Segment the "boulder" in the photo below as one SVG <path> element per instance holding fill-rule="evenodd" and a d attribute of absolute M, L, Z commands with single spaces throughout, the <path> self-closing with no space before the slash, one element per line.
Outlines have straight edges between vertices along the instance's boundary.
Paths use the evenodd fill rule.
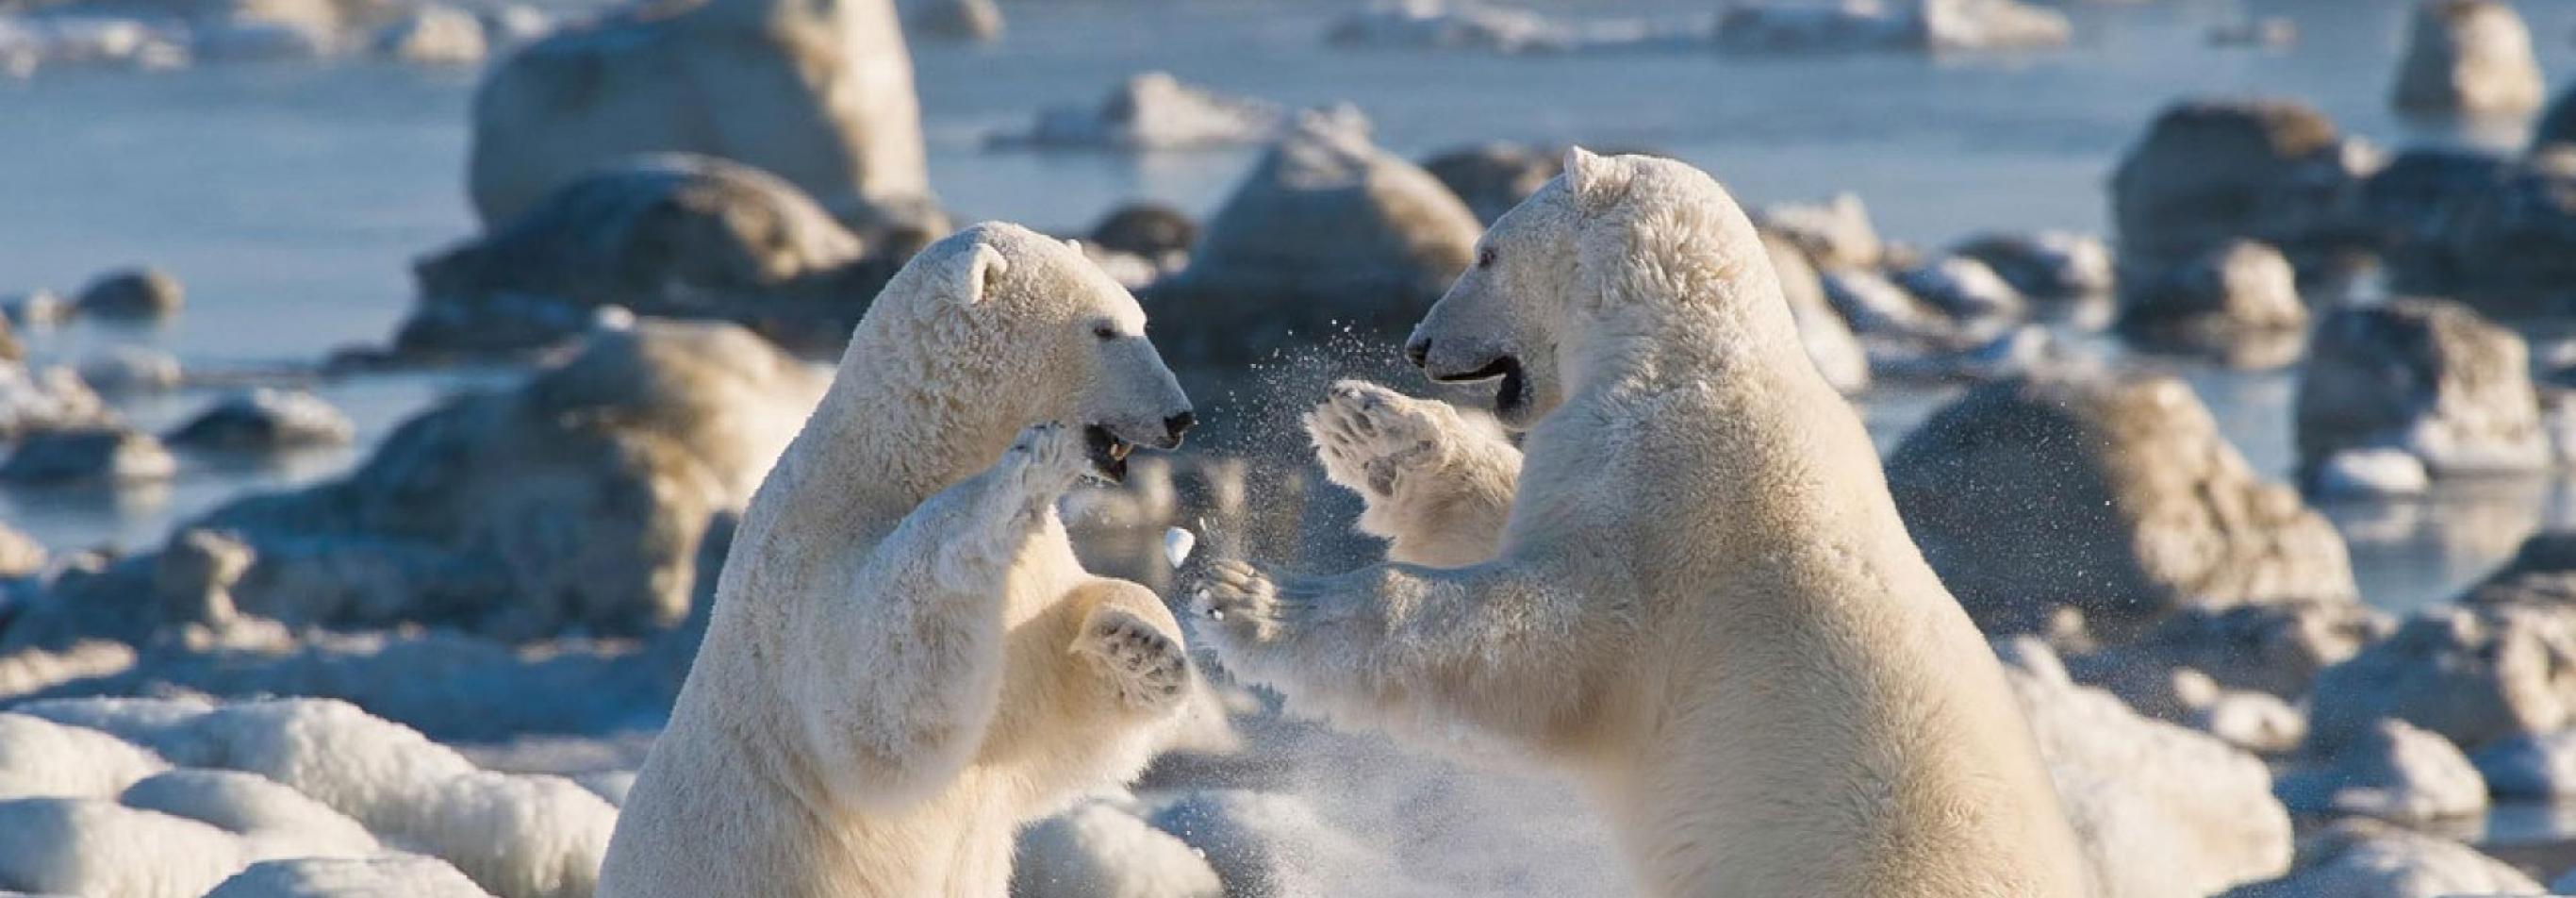
<path fill-rule="evenodd" d="M 19 327 L 40 329 L 54 326 L 71 320 L 76 313 L 76 308 L 71 301 L 48 289 L 36 289 L 14 295 L 0 302 L 0 313 L 5 313 L 5 320 Z"/>
<path fill-rule="evenodd" d="M 1844 192 L 1822 203 L 1783 203 L 1762 207 L 1752 216 L 1762 230 L 1776 234 L 1806 252 L 1818 268 L 1829 272 L 1847 268 L 1872 269 L 1881 265 L 1886 251 L 1859 196 Z"/>
<path fill-rule="evenodd" d="M 170 353 L 145 346 L 114 346 L 102 354 L 83 360 L 78 369 L 81 380 L 101 393 L 112 396 L 122 396 L 170 391 L 180 386 L 184 378 L 180 361 Z"/>
<path fill-rule="evenodd" d="M 1400 340 L 1470 261 L 1482 228 L 1457 197 L 1419 168 L 1376 147 L 1358 129 L 1308 113 L 1266 154 L 1205 226 L 1185 270 L 1159 283 L 1143 298 L 1157 327 L 1156 342 L 1167 357 L 1183 365 L 1232 365 L 1265 358 L 1271 351 L 1343 329 L 1392 342 Z"/>
<path fill-rule="evenodd" d="M 413 855 L 390 855 L 370 858 L 297 858 L 257 862 L 218 884 L 205 898 L 360 898 L 364 896 L 400 896 L 404 898 L 489 898 L 489 894 L 445 861 Z"/>
<path fill-rule="evenodd" d="M 2306 486 L 2321 497 L 2376 499 L 2423 495 L 2432 487 L 2431 475 L 2422 459 L 2401 448 L 2357 448 L 2337 451 L 2316 466 Z"/>
<path fill-rule="evenodd" d="M 1982 261 L 1965 256 L 1947 256 L 1901 270 L 1896 275 L 1896 281 L 1909 292 L 1951 318 L 1973 326 L 1981 322 L 2009 321 L 2023 317 L 2026 303 L 2020 292 Z"/>
<path fill-rule="evenodd" d="M 2395 630 L 2396 622 L 2385 614 L 2358 603 L 2316 598 L 2265 604 L 2183 608 L 2131 640 L 2067 658 L 2066 665 L 2078 681 L 2107 688 L 2143 712 L 2167 719 L 2182 719 L 2192 704 L 2173 688 L 2175 673 L 2185 670 L 2209 678 L 2214 686 L 2228 690 L 2250 691 L 2297 702 L 2308 695 L 2319 672 L 2349 658 Z"/>
<path fill-rule="evenodd" d="M 415 8 L 393 23 L 378 31 L 372 42 L 372 52 L 383 58 L 415 64 L 453 66 L 480 65 L 490 49 L 484 23 L 472 13 L 452 7 L 432 4 Z"/>
<path fill-rule="evenodd" d="M 1118 208 L 1092 227 L 1087 242 L 1109 250 L 1131 254 L 1158 262 L 1175 259 L 1186 261 L 1189 250 L 1198 240 L 1199 226 L 1185 214 L 1167 205 L 1148 202 L 1140 202 Z"/>
<path fill-rule="evenodd" d="M 2308 314 L 2297 289 L 2296 274 L 2287 258 L 2270 246 L 2249 239 L 2228 242 L 2184 267 L 2161 274 L 2146 274 L 2122 291 L 2118 329 L 2128 340 L 2144 348 L 2208 357 L 2241 368 L 2273 368 L 2295 360 L 2306 338 Z"/>
<path fill-rule="evenodd" d="M 2518 606 L 2550 611 L 2576 611 L 2576 531 L 2557 530 L 2538 533 L 2524 540 L 2509 561 L 2460 596 L 2459 604 L 2475 608 L 2495 608 Z"/>
<path fill-rule="evenodd" d="M 1024 134 L 999 137 L 995 143 L 1050 148 L 1074 148 L 1128 151 L 1177 151 L 1262 143 L 1277 138 L 1287 114 L 1273 103 L 1227 95 L 1182 83 L 1166 72 L 1151 71 L 1129 77 L 1092 107 L 1057 107 L 1041 110 L 1033 127 Z M 1364 127 L 1364 117 L 1346 105 L 1328 113 Z"/>
<path fill-rule="evenodd" d="M 1562 156 L 1526 144 L 1498 141 L 1446 151 L 1424 160 L 1421 166 L 1464 201 L 1482 224 L 1490 225 L 1562 172 Z"/>
<path fill-rule="evenodd" d="M 1803 253 L 1791 244 L 1766 232 L 1761 236 L 1806 350 L 1824 378 L 1838 390 L 1850 394 L 1865 389 L 1870 383 L 1869 361 L 1860 343 L 1827 298 L 1821 281 Z"/>
<path fill-rule="evenodd" d="M 1005 29 L 1005 17 L 994 0 L 910 0 L 903 4 L 903 27 L 911 35 L 963 41 L 988 42 L 999 40 Z"/>
<path fill-rule="evenodd" d="M 2332 757 L 2305 762 L 2280 778 L 2274 789 L 2291 812 L 2317 816 L 2363 816 L 2403 823 L 2425 823 L 2469 817 L 2485 811 L 2489 804 L 2487 787 L 2475 765 L 2447 739 L 2396 720 L 2383 720 L 2340 746 Z"/>
<path fill-rule="evenodd" d="M 2392 96 L 2393 105 L 2400 111 L 2419 114 L 2528 115 L 2546 101 L 2546 85 L 2534 56 L 2530 32 L 2511 4 L 2497 0 L 2420 0 L 2412 21 L 2405 55 L 2400 64 Z"/>
<path fill-rule="evenodd" d="M 339 410 L 310 393 L 262 388 L 225 398 L 168 435 L 165 442 L 181 448 L 244 452 L 277 452 L 306 448 L 347 445 L 354 436 L 354 424 Z"/>
<path fill-rule="evenodd" d="M 1961 326 L 1877 270 L 1858 268 L 1826 268 L 1819 271 L 1821 287 L 1832 309 L 1860 336 L 1885 338 L 1895 341 L 1950 346 L 1962 342 Z"/>
<path fill-rule="evenodd" d="M 176 473 L 176 462 L 159 441 L 147 434 L 111 427 L 42 431 L 25 437 L 0 466 L 0 482 L 31 484 L 117 484 L 168 479 Z"/>
<path fill-rule="evenodd" d="M 2330 757 L 2346 743 L 2366 738 L 2382 719 L 2397 719 L 2445 737 L 2457 745 L 2473 751 L 2511 735 L 2548 732 L 2567 726 L 2576 703 L 2576 636 L 2561 613 L 2517 607 L 2475 608 L 2444 606 L 2422 611 L 2402 623 L 2393 635 L 2318 673 L 2311 696 L 2310 752 Z"/>
<path fill-rule="evenodd" d="M 2312 471 L 2348 449 L 2399 449 L 2417 458 L 2432 477 L 2535 472 L 2552 464 L 2552 450 L 2529 373 L 2526 344 L 2516 333 L 2485 321 L 2464 305 L 2441 300 L 2401 299 L 2373 306 L 2342 308 L 2328 314 L 2315 331 L 2295 402 L 2296 442 L 2302 465 Z"/>
<path fill-rule="evenodd" d="M 2351 150 L 2330 120 L 2309 106 L 2286 100 L 2189 100 L 2165 109 L 2116 167 L 2110 188 L 2122 280 L 2136 273 L 2154 274 L 2185 265 L 2239 237 L 2260 240 L 2281 248 L 2294 259 L 2335 241 L 2340 212 L 2372 161 Z"/>
<path fill-rule="evenodd" d="M 0 522 L 0 580 L 31 576 L 43 570 L 47 556 L 44 546 L 32 537 Z"/>
<path fill-rule="evenodd" d="M 2096 880 L 2092 894 L 2125 898 L 2183 898 L 2206 895 L 2233 885 L 2276 876 L 2288 869 L 2292 854 L 2290 817 L 2272 793 L 2271 775 L 2260 759 L 2198 732 L 2139 716 L 2109 694 L 2071 682 L 2051 651 L 2036 638 L 2018 637 L 2001 643 L 2008 680 L 2030 724 Z"/>
<path fill-rule="evenodd" d="M 1474 50 L 1508 53 L 1565 50 L 1577 40 L 1568 28 L 1531 10 L 1474 0 L 1377 0 L 1366 7 L 1340 17 L 1327 28 L 1326 41 L 1336 46 L 1413 49 Z"/>
<path fill-rule="evenodd" d="M 2007 0 L 1898 0 L 1892 3 L 1790 4 L 1747 4 L 1730 6 L 1721 16 L 1714 37 L 1720 49 L 1756 53 L 1829 53 L 1884 50 L 1928 52 L 2029 50 L 2063 47 L 2071 37 L 2071 27 L 2065 15 L 2049 8 Z"/>
<path fill-rule="evenodd" d="M 2286 876 L 2224 892 L 2219 898 L 2435 898 L 2460 895 L 2534 895 L 2544 891 L 2539 884 L 2515 868 L 2459 843 L 2367 819 L 2342 820 L 2300 841 L 2295 867 Z"/>
<path fill-rule="evenodd" d="M 2549 801 L 2576 795 L 2576 730 L 2562 729 L 2554 732 L 2514 734 L 2494 741 L 2476 753 L 2471 759 L 2495 798 L 2501 799 Z"/>
<path fill-rule="evenodd" d="M 1989 234 L 1971 238 L 1953 249 L 1954 255 L 1983 261 L 1994 273 L 2023 294 L 2040 299 L 2069 299 L 2106 294 L 2114 288 L 2113 260 L 2108 246 L 2097 237 L 2061 231 L 2043 231 L 2026 234 Z"/>
<path fill-rule="evenodd" d="M 2534 128 L 2532 147 L 2535 154 L 2555 145 L 2576 144 L 2576 85 L 2572 85 L 2553 101 Z"/>
<path fill-rule="evenodd" d="M 601 310 L 614 305 L 642 316 L 730 321 L 792 348 L 817 353 L 836 352 L 902 258 L 864 252 L 863 243 L 793 185 L 754 168 L 710 157 L 669 154 L 636 159 L 570 181 L 516 220 L 486 235 L 421 260 L 414 266 L 420 301 L 395 340 L 398 351 L 419 354 L 513 352 L 549 346 L 588 330 Z"/>
<path fill-rule="evenodd" d="M 686 152 L 729 159 L 767 171 L 795 185 L 845 221 L 866 219 L 878 205 L 917 202 L 930 196 L 912 70 L 892 0 L 812 4 L 781 0 L 684 0 L 685 5 L 648 3 L 581 27 L 565 28 L 527 46 L 489 71 L 474 100 L 468 178 L 474 208 L 487 227 L 510 223 L 561 187 L 618 160 L 643 153 Z"/>
<path fill-rule="evenodd" d="M 16 362 L 0 361 L 0 442 L 11 441 L 41 432 L 72 429 L 91 429 L 113 425 L 119 419 L 73 370 L 58 366 L 32 370 Z"/>
<path fill-rule="evenodd" d="M 1991 632 L 2040 631 L 2059 607 L 2075 608 L 2104 637 L 2131 633 L 2184 609 L 2299 600 L 2351 602 L 2357 595 L 2343 542 L 2330 523 L 2302 503 L 2293 489 L 2261 480 L 2224 436 L 2188 386 L 2169 376 L 2071 375 L 2009 378 L 1977 388 L 1934 414 L 1899 445 L 1886 462 L 1890 488 L 1924 554 L 1969 612 Z"/>
<path fill-rule="evenodd" d="M 2454 297 L 2490 315 L 2515 319 L 2546 318 L 2576 313 L 2576 247 L 2576 149 L 2556 149 L 2502 168 L 2486 189 L 2461 190 L 2422 221 L 2423 240 L 2399 253 L 2395 280 L 2398 288 Z"/>
<path fill-rule="evenodd" d="M 154 320 L 175 316 L 184 303 L 184 288 L 176 278 L 158 268 L 138 268 L 111 272 L 94 279 L 77 294 L 75 305 L 81 315 L 109 320 Z"/>

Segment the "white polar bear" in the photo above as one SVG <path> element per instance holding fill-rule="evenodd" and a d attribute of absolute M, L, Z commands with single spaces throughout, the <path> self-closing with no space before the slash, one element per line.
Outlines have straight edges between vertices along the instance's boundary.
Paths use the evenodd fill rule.
<path fill-rule="evenodd" d="M 1001 896 L 1007 885 L 1015 829 L 1096 787 L 1134 776 L 1181 704 L 1190 677 L 1177 624 L 1154 595 L 1134 584 L 1090 576 L 1076 560 L 1054 505 L 1085 472 L 1122 473 L 1129 445 L 1176 446 L 1191 420 L 1186 398 L 1142 332 L 1145 317 L 1133 299 L 1072 247 L 1015 226 L 983 224 L 932 245 L 895 277 L 859 323 L 830 391 L 752 500 L 721 576 L 707 635 L 673 713 L 634 783 L 603 866 L 602 896 L 812 895 Z"/>
<path fill-rule="evenodd" d="M 1278 579 L 1236 561 L 1211 561 L 1199 587 L 1200 632 L 1236 673 L 1281 687 L 1296 702 L 1430 736 L 1475 735 L 1572 771 L 1605 811 L 1647 893 L 1664 896 L 2076 896 L 2085 889 L 2079 852 L 2031 736 L 1991 650 L 1907 537 L 1861 422 L 1807 358 L 1755 230 L 1721 186 L 1685 164 L 1639 157 L 1602 158 L 1574 150 L 1564 175 L 1498 221 L 1480 242 L 1476 261 L 1421 323 L 1406 351 L 1437 380 L 1499 379 L 1504 423 L 1529 428 L 1523 452 L 1466 428 L 1447 407 L 1355 383 L 1339 387 L 1309 423 L 1330 476 L 1367 497 L 1363 526 L 1394 536 L 1393 562 L 1334 577 Z"/>

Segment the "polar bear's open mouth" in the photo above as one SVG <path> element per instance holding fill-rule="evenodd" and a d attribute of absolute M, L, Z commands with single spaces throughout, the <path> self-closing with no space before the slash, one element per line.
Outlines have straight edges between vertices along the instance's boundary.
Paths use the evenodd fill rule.
<path fill-rule="evenodd" d="M 1496 413 L 1507 419 L 1513 419 L 1526 409 L 1530 401 L 1527 379 L 1522 365 L 1516 356 L 1503 355 L 1480 368 L 1465 373 L 1448 376 L 1433 376 L 1434 380 L 1445 383 L 1464 383 L 1500 378 L 1494 403 Z"/>
<path fill-rule="evenodd" d="M 1097 424 L 1088 426 L 1084 429 L 1086 453 L 1096 476 L 1111 483 L 1122 483 L 1127 473 L 1127 460 L 1135 445 L 1116 436 L 1106 428 Z"/>

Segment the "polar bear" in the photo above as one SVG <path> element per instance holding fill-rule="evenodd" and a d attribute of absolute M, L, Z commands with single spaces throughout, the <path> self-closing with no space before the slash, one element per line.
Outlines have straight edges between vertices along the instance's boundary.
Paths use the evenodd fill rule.
<path fill-rule="evenodd" d="M 624 806 L 602 872 L 602 896 L 810 895 L 999 896 L 1006 890 L 1015 829 L 1096 787 L 1133 777 L 1180 708 L 1190 677 L 1177 622 L 1144 587 L 1087 574 L 1076 559 L 1054 506 L 1079 477 L 1121 475 L 1131 445 L 1176 446 L 1193 420 L 1185 396 L 1145 336 L 1141 308 L 1077 249 L 1018 227 L 986 223 L 933 244 L 898 273 L 860 321 L 827 395 L 752 499 L 720 579 L 707 633 L 666 729 L 653 746 Z"/>
<path fill-rule="evenodd" d="M 2085 888 L 2076 842 L 1994 654 L 1909 540 L 1861 421 L 1808 360 L 1756 232 L 1728 194 L 1704 173 L 1673 161 L 1572 152 L 1563 175 L 1499 220 L 1479 243 L 1475 261 L 1413 333 L 1406 354 L 1439 381 L 1497 379 L 1502 422 L 1527 431 L 1521 452 L 1442 405 L 1346 382 L 1312 415 L 1310 427 L 1329 477 L 1364 494 L 1363 527 L 1393 536 L 1389 563 L 1331 577 L 1285 577 L 1215 558 L 1196 578 L 1198 632 L 1231 670 L 1332 715 L 1531 757 L 1572 773 L 1603 810 L 1646 893 L 1664 896 L 2079 896 Z"/>

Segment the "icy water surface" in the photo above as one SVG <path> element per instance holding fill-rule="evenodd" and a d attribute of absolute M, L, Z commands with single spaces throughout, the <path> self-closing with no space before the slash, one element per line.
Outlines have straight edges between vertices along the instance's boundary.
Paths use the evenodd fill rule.
<path fill-rule="evenodd" d="M 915 46 L 936 189 L 963 218 L 1005 218 L 1071 232 L 1128 199 L 1158 198 L 1199 214 L 1212 209 L 1252 157 L 1248 151 L 1140 157 L 983 151 L 987 133 L 1023 126 L 1039 106 L 1089 102 L 1127 73 L 1160 67 L 1193 82 L 1297 105 L 1352 100 L 1376 121 L 1380 142 L 1409 156 L 1493 138 L 1659 149 L 1710 169 L 1750 203 L 1859 191 L 1888 236 L 1932 245 L 1988 229 L 2107 229 L 2103 182 L 2119 154 L 2159 108 L 2181 95 L 2270 93 L 2301 97 L 2381 144 L 2520 142 L 2521 122 L 2457 133 L 2409 128 L 2384 108 L 2402 37 L 2406 0 L 2291 0 L 2074 6 L 2078 43 L 2064 52 L 1930 59 L 1898 55 L 1733 60 L 1695 52 L 1514 58 L 1468 53 L 1333 50 L 1320 41 L 1325 22 L 1357 3 L 1230 0 L 1004 0 L 1012 29 L 998 46 Z M 369 66 L 238 65 L 161 74 L 56 70 L 0 86 L 0 295 L 42 286 L 68 292 L 99 269 L 144 261 L 168 267 L 189 285 L 189 309 L 166 329 L 76 329 L 29 336 L 40 358 L 77 360 L 118 342 L 162 346 L 198 371 L 293 372 L 339 346 L 385 339 L 408 303 L 410 260 L 473 231 L 460 188 L 472 74 Z M 2374 602 L 2399 609 L 2445 598 L 2540 524 L 2568 516 L 2560 491 L 2524 484 L 2479 499 L 2397 509 L 2328 509 L 2351 536 L 2364 590 Z M 230 495 L 326 477 L 362 455 L 364 447 L 252 471 L 191 462 L 171 487 L 120 494 L 0 491 L 0 516 L 57 547 L 146 541 Z M 2292 374 L 2189 373 L 2228 431 L 2262 470 L 2287 472 Z M 464 386 L 504 382 L 508 373 L 464 372 L 319 382 L 314 389 L 352 414 L 368 441 L 434 398 Z M 2523 3 L 2543 65 L 2563 83 L 2576 69 L 2576 3 Z M 2254 14 L 2296 19 L 2304 39 L 2285 52 L 2212 47 L 2203 40 L 2209 26 Z M 1940 391 L 1889 390 L 1868 400 L 1872 426 L 1888 444 L 1944 398 Z M 1569 16 L 1707 17 L 1705 2 L 1553 2 L 1534 4 Z M 168 424 L 213 396 L 186 392 L 132 410 L 143 424 Z"/>

